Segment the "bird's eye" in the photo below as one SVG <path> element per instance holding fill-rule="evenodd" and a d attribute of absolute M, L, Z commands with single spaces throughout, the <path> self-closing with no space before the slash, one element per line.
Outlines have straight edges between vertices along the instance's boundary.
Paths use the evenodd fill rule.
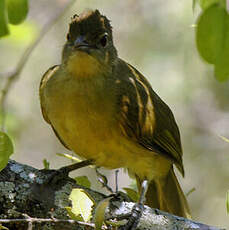
<path fill-rule="evenodd" d="M 105 34 L 100 38 L 100 41 L 99 41 L 101 45 L 101 46 L 105 48 L 108 42 L 108 36 L 109 35 Z"/>

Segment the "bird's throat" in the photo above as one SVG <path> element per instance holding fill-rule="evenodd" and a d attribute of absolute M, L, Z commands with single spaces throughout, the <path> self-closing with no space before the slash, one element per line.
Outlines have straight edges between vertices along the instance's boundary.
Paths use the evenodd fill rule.
<path fill-rule="evenodd" d="M 89 54 L 85 52 L 81 51 L 78 51 L 74 53 L 74 54 L 70 56 L 67 62 L 67 69 L 69 73 L 75 77 L 80 78 L 87 78 L 101 75 L 101 74 L 104 70 L 104 68 L 98 60 Z"/>

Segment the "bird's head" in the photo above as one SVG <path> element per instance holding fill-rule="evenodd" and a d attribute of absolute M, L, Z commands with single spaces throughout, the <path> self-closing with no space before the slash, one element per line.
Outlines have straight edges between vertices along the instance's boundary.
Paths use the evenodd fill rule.
<path fill-rule="evenodd" d="M 115 62 L 117 58 L 117 52 L 113 44 L 112 32 L 112 28 L 110 24 L 110 21 L 97 10 L 88 10 L 79 15 L 74 15 L 70 24 L 69 29 L 67 36 L 67 41 L 64 47 L 63 52 L 63 63 L 67 63 L 70 69 L 80 68 L 83 72 L 82 74 L 86 75 L 90 75 L 90 71 L 96 72 L 95 68 L 99 68 L 109 66 L 111 67 Z M 84 73 L 88 69 L 89 73 Z"/>

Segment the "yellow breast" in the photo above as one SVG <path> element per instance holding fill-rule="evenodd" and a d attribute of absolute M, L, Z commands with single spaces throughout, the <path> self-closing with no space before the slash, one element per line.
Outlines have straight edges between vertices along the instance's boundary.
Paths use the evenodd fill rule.
<path fill-rule="evenodd" d="M 157 154 L 154 154 L 133 141 L 123 136 L 117 118 L 115 95 L 109 94 L 109 92 L 102 88 L 102 81 L 96 78 L 83 80 L 79 81 L 65 73 L 61 73 L 56 79 L 50 79 L 45 90 L 45 103 L 47 115 L 52 125 L 66 145 L 78 155 L 86 159 L 95 159 L 96 165 L 111 168 L 128 168 L 131 172 L 139 175 L 139 177 L 152 179 L 155 175 L 156 177 L 165 175 L 169 169 L 170 163 L 165 159 Z M 164 169 L 161 169 L 162 165 Z"/>

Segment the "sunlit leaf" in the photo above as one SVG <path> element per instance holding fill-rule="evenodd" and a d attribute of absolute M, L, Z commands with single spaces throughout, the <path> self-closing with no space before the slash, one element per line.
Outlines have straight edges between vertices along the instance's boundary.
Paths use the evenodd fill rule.
<path fill-rule="evenodd" d="M 71 214 L 72 213 L 73 213 L 75 217 L 79 218 L 82 217 L 82 220 L 86 222 L 90 220 L 91 218 L 92 204 L 93 206 L 94 202 L 92 198 L 82 189 L 73 189 L 71 193 L 69 198 L 72 202 Z"/>
<path fill-rule="evenodd" d="M 226 202 L 227 212 L 229 215 L 229 191 L 227 191 L 226 198 Z"/>
<path fill-rule="evenodd" d="M 91 183 L 88 178 L 87 176 L 77 176 L 79 177 L 75 177 L 74 179 L 77 183 L 79 185 L 84 187 L 89 188 L 91 187 Z"/>
<path fill-rule="evenodd" d="M 8 162 L 9 158 L 13 153 L 13 145 L 11 140 L 6 133 L 2 132 L 0 132 L 0 172 L 3 168 L 4 169 Z"/>
<path fill-rule="evenodd" d="M 7 13 L 6 9 L 5 0 L 0 0 L 0 37 L 4 36 L 10 33 L 9 32 L 9 31 L 7 23 L 8 23 L 7 17 Z"/>
<path fill-rule="evenodd" d="M 125 190 L 127 194 L 132 201 L 137 202 L 139 199 L 139 195 L 137 191 L 131 188 L 129 188 L 126 187 L 122 189 Z"/>
<path fill-rule="evenodd" d="M 229 77 L 229 16 L 225 8 L 220 5 L 222 4 L 215 4 L 205 10 L 199 18 L 197 25 L 196 36 L 197 49 L 204 60 L 211 64 L 214 64 L 215 68 L 215 75 L 218 81 L 226 81 Z"/>
<path fill-rule="evenodd" d="M 108 208 L 109 202 L 112 197 L 109 197 L 99 202 L 96 208 L 94 216 L 94 221 L 96 228 L 96 230 L 101 230 L 101 228 L 105 219 L 105 213 L 107 206 Z"/>
<path fill-rule="evenodd" d="M 28 0 L 6 0 L 7 7 L 8 13 L 9 22 L 16 25 L 24 21 L 27 15 L 28 11 Z"/>

